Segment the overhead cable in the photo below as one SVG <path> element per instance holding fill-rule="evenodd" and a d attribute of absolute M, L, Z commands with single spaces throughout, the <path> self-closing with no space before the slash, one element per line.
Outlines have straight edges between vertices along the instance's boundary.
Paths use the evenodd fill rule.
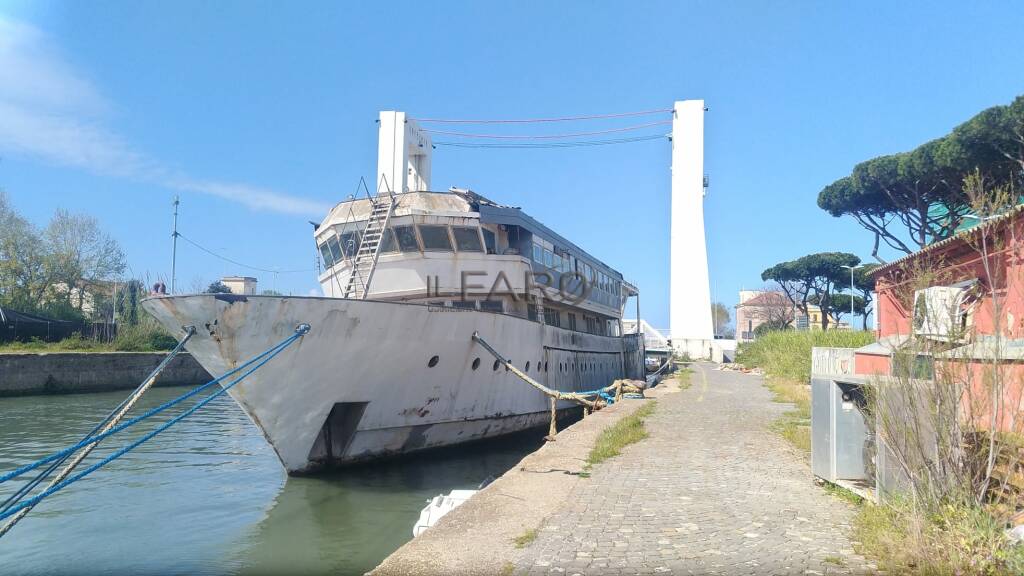
<path fill-rule="evenodd" d="M 277 274 L 302 273 L 314 271 L 312 268 L 302 269 L 278 270 L 262 268 L 245 264 L 229 258 L 204 247 L 179 232 L 178 236 L 193 246 L 217 258 L 240 267 L 262 272 Z"/>
<path fill-rule="evenodd" d="M 671 124 L 672 120 L 666 120 L 602 130 L 559 134 L 533 135 L 511 135 L 467 133 L 451 131 L 425 129 L 424 132 L 466 138 L 513 140 L 550 140 L 626 132 L 655 126 Z"/>
<path fill-rule="evenodd" d="M 654 134 L 652 135 L 613 139 L 584 141 L 562 142 L 518 143 L 490 143 L 447 141 L 434 141 L 433 145 L 462 148 L 486 148 L 509 149 L 540 149 L 596 146 L 620 144 L 667 138 L 667 134 Z"/>
<path fill-rule="evenodd" d="M 417 122 L 424 123 L 482 124 L 500 124 L 507 123 L 511 124 L 526 123 L 546 123 L 576 121 L 630 117 L 649 115 L 672 112 L 672 108 L 618 113 L 545 118 L 519 119 L 452 119 L 430 118 L 414 118 Z"/>

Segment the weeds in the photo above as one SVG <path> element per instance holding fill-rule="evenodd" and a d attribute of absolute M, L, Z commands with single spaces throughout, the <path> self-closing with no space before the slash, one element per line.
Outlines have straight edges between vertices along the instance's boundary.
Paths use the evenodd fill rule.
<path fill-rule="evenodd" d="M 674 378 L 678 387 L 681 391 L 688 389 L 692 384 L 692 378 L 693 370 L 688 367 L 684 367 L 677 371 Z"/>
<path fill-rule="evenodd" d="M 834 565 L 839 566 L 844 566 L 845 562 L 842 558 L 837 556 L 831 555 L 824 557 L 823 562 Z"/>
<path fill-rule="evenodd" d="M 771 429 L 803 452 L 809 453 L 811 446 L 810 419 L 810 393 L 808 385 L 785 379 L 769 377 L 766 381 L 766 386 L 772 393 L 774 402 L 793 404 L 794 408 L 785 413 L 771 424 Z"/>
<path fill-rule="evenodd" d="M 840 486 L 826 481 L 823 488 L 828 494 L 845 501 L 850 504 L 856 506 L 862 505 L 865 499 L 854 492 Z"/>
<path fill-rule="evenodd" d="M 524 548 L 533 542 L 537 537 L 539 531 L 535 528 L 527 530 L 522 534 L 513 539 L 516 548 L 520 549 Z"/>
<path fill-rule="evenodd" d="M 595 465 L 609 458 L 619 455 L 625 446 L 638 442 L 648 436 L 644 426 L 644 419 L 652 413 L 656 405 L 655 400 L 647 400 L 644 405 L 633 413 L 602 432 L 587 458 L 587 467 Z"/>
<path fill-rule="evenodd" d="M 880 568 L 887 572 L 938 575 L 966 574 L 1007 575 L 1024 573 L 1024 547 L 1016 546 L 1006 538 L 1003 527 L 984 509 L 965 502 L 947 502 L 931 506 L 918 503 L 917 507 L 907 500 L 889 500 L 885 506 L 862 506 L 855 522 L 855 537 L 861 544 L 861 551 L 880 560 Z"/>

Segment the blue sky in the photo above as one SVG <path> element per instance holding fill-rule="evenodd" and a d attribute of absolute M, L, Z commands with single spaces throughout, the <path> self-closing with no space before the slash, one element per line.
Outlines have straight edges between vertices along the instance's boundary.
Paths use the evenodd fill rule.
<path fill-rule="evenodd" d="M 420 117 L 544 117 L 666 108 L 676 99 L 704 98 L 711 110 L 706 117 L 706 170 L 712 180 L 705 213 L 714 298 L 733 306 L 740 288 L 761 287 L 760 271 L 779 261 L 818 251 L 843 250 L 869 257 L 872 237 L 849 219 L 834 219 L 816 207 L 816 193 L 864 159 L 911 148 L 943 133 L 985 107 L 1008 102 L 1024 90 L 1018 46 L 1023 14 L 1014 3 L 910 3 L 712 2 L 320 3 L 218 2 L 0 2 L 0 184 L 20 211 L 41 226 L 58 207 L 93 214 L 124 246 L 136 276 L 167 277 L 170 265 L 171 197 L 182 195 L 181 232 L 236 260 L 265 268 L 309 269 L 314 257 L 309 224 L 376 170 L 376 111 L 395 108 Z M 638 283 L 643 315 L 657 327 L 668 320 L 669 143 L 656 140 L 614 146 L 545 150 L 437 149 L 434 158 L 433 188 L 469 187 L 500 202 L 519 206 Z M 229 274 L 250 273 L 184 245 L 179 247 L 179 283 L 186 288 Z M 262 286 L 302 295 L 317 287 L 313 274 L 258 274 Z"/>

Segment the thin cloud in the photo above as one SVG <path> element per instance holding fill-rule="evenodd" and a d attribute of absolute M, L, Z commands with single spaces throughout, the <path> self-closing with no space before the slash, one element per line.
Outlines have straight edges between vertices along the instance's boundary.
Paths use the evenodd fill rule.
<path fill-rule="evenodd" d="M 163 164 L 143 154 L 105 124 L 104 117 L 112 107 L 88 79 L 79 74 L 52 49 L 50 39 L 37 28 L 0 17 L 0 152 L 35 158 L 50 163 L 86 170 L 95 174 L 147 182 L 177 191 L 201 193 L 239 203 L 254 209 L 301 215 L 323 215 L 330 205 L 247 184 L 198 178 L 167 169 Z"/>

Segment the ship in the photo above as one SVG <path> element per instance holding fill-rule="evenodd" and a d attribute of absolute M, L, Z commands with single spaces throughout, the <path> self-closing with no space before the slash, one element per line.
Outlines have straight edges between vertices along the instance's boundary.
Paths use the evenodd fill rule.
<path fill-rule="evenodd" d="M 639 292 L 622 274 L 516 207 L 497 203 L 470 189 L 431 190 L 430 176 L 433 145 L 429 134 L 402 111 L 380 112 L 377 185 L 336 204 L 314 230 L 320 268 L 320 296 L 273 296 L 237 294 L 160 295 L 143 300 L 143 307 L 170 331 L 196 327 L 186 349 L 211 375 L 223 374 L 289 337 L 301 323 L 309 326 L 305 335 L 228 392 L 261 431 L 290 475 L 504 435 L 548 424 L 551 410 L 548 397 L 527 383 L 473 338 L 475 334 L 531 379 L 558 391 L 577 392 L 600 389 L 621 378 L 644 378 L 643 336 L 624 332 L 622 320 L 627 301 Z M 556 410 L 574 410 L 575 404 L 559 401 Z"/>

